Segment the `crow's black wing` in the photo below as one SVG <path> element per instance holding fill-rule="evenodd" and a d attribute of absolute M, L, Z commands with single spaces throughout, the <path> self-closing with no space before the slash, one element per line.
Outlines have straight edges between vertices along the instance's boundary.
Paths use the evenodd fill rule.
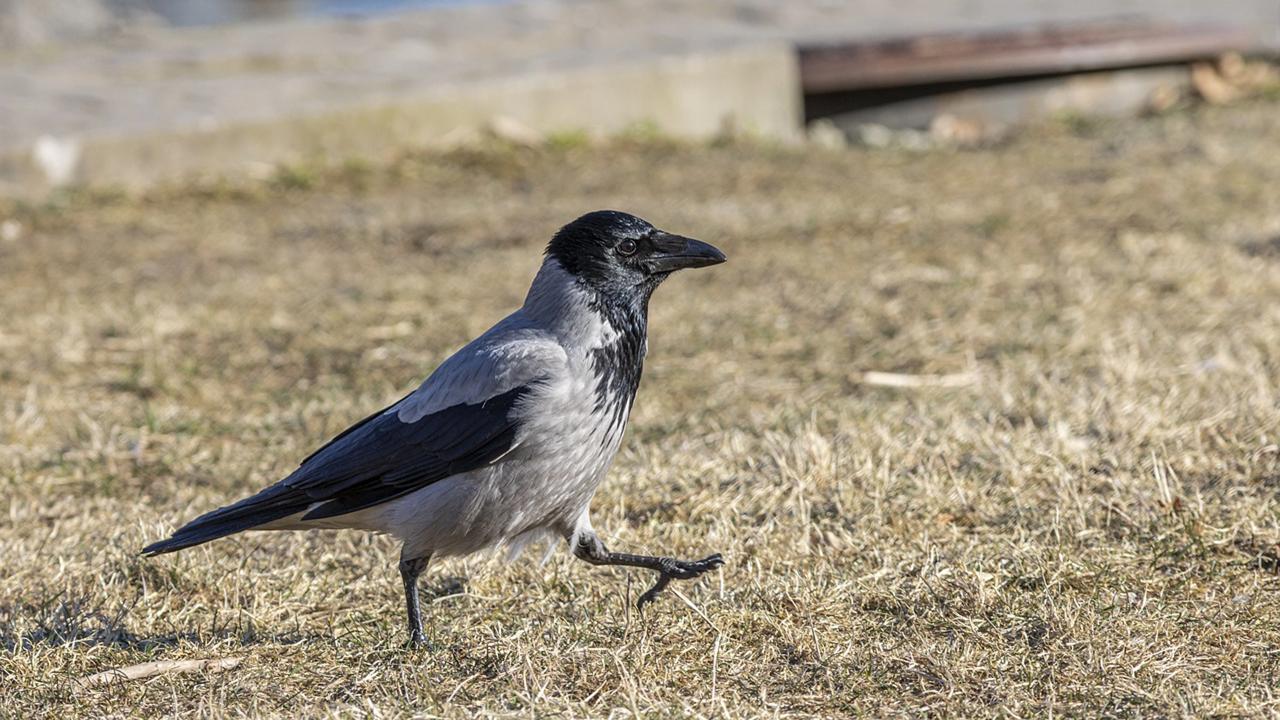
<path fill-rule="evenodd" d="M 460 403 L 425 415 L 413 422 L 401 421 L 396 404 L 353 425 L 303 461 L 299 468 L 285 479 L 248 498 L 198 517 L 175 532 L 170 538 L 147 546 L 142 552 L 149 555 L 171 552 L 260 526 L 306 511 L 304 521 L 332 517 L 389 501 L 450 476 L 494 463 L 514 447 L 519 421 L 514 412 L 519 401 L 531 391 L 528 383 L 472 404 Z"/>
<path fill-rule="evenodd" d="M 499 459 L 513 447 L 518 421 L 513 417 L 516 404 L 529 392 L 530 385 L 522 385 L 475 404 L 459 404 L 428 414 L 413 422 L 404 422 L 394 408 L 361 422 L 306 459 L 294 473 L 280 483 L 303 493 L 313 502 L 321 502 L 303 517 L 305 521 L 341 515 L 391 500 L 450 476 L 483 467 Z"/>

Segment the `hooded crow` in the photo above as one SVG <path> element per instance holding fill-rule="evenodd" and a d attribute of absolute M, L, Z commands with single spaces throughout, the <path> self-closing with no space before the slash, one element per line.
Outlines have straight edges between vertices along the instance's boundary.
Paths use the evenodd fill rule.
<path fill-rule="evenodd" d="M 538 536 L 563 536 L 576 557 L 596 565 L 620 565 L 656 571 L 658 581 L 637 600 L 638 608 L 653 600 L 673 579 L 690 579 L 723 565 L 719 553 L 696 561 L 610 552 L 591 527 L 588 505 L 618 450 L 641 376 L 646 347 L 648 302 L 655 288 L 674 271 L 722 263 L 726 256 L 708 243 L 660 231 L 642 219 L 619 211 L 596 211 L 574 220 L 555 233 L 522 307 L 451 356 L 411 394 L 345 430 L 301 462 L 293 473 L 254 495 L 196 518 L 165 539 L 144 548 L 146 556 L 172 552 L 247 530 L 362 529 L 392 534 L 403 543 L 398 567 L 404 584 L 411 644 L 424 643 L 416 582 L 431 558 L 463 555 L 498 546 L 519 547 Z"/>

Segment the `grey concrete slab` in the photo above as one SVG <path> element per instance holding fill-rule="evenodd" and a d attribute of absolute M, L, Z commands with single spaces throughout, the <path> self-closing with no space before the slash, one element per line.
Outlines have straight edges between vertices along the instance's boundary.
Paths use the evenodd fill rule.
<path fill-rule="evenodd" d="M 32 195 L 69 182 L 140 188 L 161 180 L 186 177 L 254 174 L 279 163 L 342 161 L 357 158 L 386 158 L 403 149 L 455 143 L 461 131 L 472 131 L 500 117 L 534 135 L 584 127 L 600 133 L 619 133 L 642 121 L 676 137 L 709 138 L 729 128 L 782 139 L 797 135 L 802 119 L 795 55 L 787 46 L 754 44 L 735 48 L 652 56 L 636 62 L 529 71 L 436 85 L 392 98 L 365 97 L 362 102 L 311 105 L 307 112 L 273 115 L 241 114 L 235 122 L 221 121 L 182 127 L 157 123 L 132 133 L 39 134 L 30 146 L 0 157 L 0 194 Z"/>

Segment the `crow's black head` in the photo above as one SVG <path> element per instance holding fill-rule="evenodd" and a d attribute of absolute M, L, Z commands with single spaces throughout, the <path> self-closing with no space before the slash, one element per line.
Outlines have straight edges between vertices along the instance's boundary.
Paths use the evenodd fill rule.
<path fill-rule="evenodd" d="M 644 298 L 664 279 L 676 270 L 707 266 L 723 262 L 726 258 L 718 249 L 704 242 L 663 232 L 644 220 L 624 212 L 604 210 L 586 214 L 561 228 L 548 245 L 546 253 L 558 261 L 564 269 L 591 287 L 608 295 L 640 293 Z"/>

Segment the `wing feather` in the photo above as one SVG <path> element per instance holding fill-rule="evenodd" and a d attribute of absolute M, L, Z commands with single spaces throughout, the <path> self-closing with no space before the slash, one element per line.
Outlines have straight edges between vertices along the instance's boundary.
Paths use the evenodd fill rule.
<path fill-rule="evenodd" d="M 516 443 L 518 426 L 517 407 L 534 385 L 522 385 L 478 403 L 454 405 L 405 423 L 396 412 L 385 411 L 343 435 L 301 465 L 283 484 L 306 494 L 313 501 L 318 503 L 302 519 L 312 520 L 340 515 L 391 500 L 450 476 L 483 467 L 506 455 Z"/>

